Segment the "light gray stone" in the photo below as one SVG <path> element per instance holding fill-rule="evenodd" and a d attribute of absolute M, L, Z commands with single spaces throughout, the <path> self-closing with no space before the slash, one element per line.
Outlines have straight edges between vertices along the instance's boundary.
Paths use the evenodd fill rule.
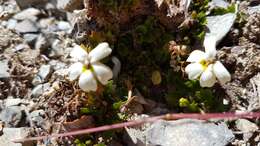
<path fill-rule="evenodd" d="M 6 127 L 14 127 L 18 126 L 21 121 L 23 115 L 22 112 L 21 108 L 18 106 L 9 106 L 11 107 L 6 107 L 0 114 L 0 120 L 4 122 Z"/>
<path fill-rule="evenodd" d="M 55 39 L 52 43 L 51 47 L 52 49 L 50 53 L 49 52 L 49 57 L 59 57 L 63 55 L 64 55 L 64 45 L 65 45 L 63 41 L 59 39 Z"/>
<path fill-rule="evenodd" d="M 59 21 L 57 25 L 58 25 L 59 30 L 66 31 L 68 31 L 72 28 L 69 22 L 63 21 Z"/>
<path fill-rule="evenodd" d="M 251 16 L 253 13 L 260 13 L 260 5 L 252 7 L 248 7 L 248 12 Z"/>
<path fill-rule="evenodd" d="M 32 111 L 34 112 L 30 113 L 30 118 L 34 124 L 35 124 L 39 127 L 40 126 L 44 127 L 45 126 L 45 122 L 44 118 L 45 114 L 44 110 L 35 110 L 37 111 Z"/>
<path fill-rule="evenodd" d="M 16 24 L 15 30 L 20 33 L 25 33 L 38 32 L 39 29 L 38 28 L 33 21 L 29 20 L 24 20 Z"/>
<path fill-rule="evenodd" d="M 49 42 L 45 36 L 41 34 L 41 35 L 38 36 L 35 44 L 35 49 L 39 49 L 42 53 L 43 52 L 47 49 L 48 49 L 49 45 L 50 46 Z"/>
<path fill-rule="evenodd" d="M 28 19 L 32 21 L 36 21 L 37 19 L 37 15 L 41 14 L 41 11 L 35 8 L 28 8 L 14 15 L 13 18 L 17 20 L 23 20 Z"/>
<path fill-rule="evenodd" d="M 151 124 L 144 124 L 140 126 L 126 128 L 127 133 L 131 140 L 125 139 L 125 140 L 129 145 L 146 146 L 225 146 L 233 140 L 234 136 L 231 130 L 230 131 L 224 123 L 222 123 L 217 125 L 213 123 L 209 123 L 201 120 L 189 119 L 183 119 L 179 120 L 173 121 L 168 121 L 160 120 Z"/>
<path fill-rule="evenodd" d="M 53 70 L 51 65 L 41 65 L 40 70 L 39 68 L 38 76 L 40 76 L 43 81 L 46 81 L 51 74 Z"/>
<path fill-rule="evenodd" d="M 234 136 L 231 130 L 229 130 L 225 124 L 218 124 L 218 125 L 211 123 L 207 123 L 204 121 L 198 120 L 184 119 L 180 119 L 182 120 L 170 121 L 163 121 L 163 120 L 156 122 L 146 131 L 147 133 L 146 139 L 148 144 L 152 146 L 158 145 L 165 146 L 224 146 L 226 145 L 233 140 Z"/>
<path fill-rule="evenodd" d="M 83 7 L 83 0 L 57 0 L 57 5 L 55 6 L 59 9 L 66 10 L 66 11 L 70 11 L 72 12 L 74 10 L 78 9 L 82 9 Z"/>
<path fill-rule="evenodd" d="M 0 60 L 0 79 L 3 78 L 9 78 L 10 76 L 9 72 L 8 71 L 9 69 L 8 64 L 8 60 Z"/>
<path fill-rule="evenodd" d="M 13 19 L 9 19 L 7 23 L 7 26 L 5 26 L 9 29 L 15 29 L 17 22 L 17 20 Z"/>
<path fill-rule="evenodd" d="M 38 97 L 44 93 L 45 92 L 49 90 L 50 88 L 50 83 L 46 83 L 44 84 L 40 84 L 33 88 L 32 92 L 32 96 L 34 97 Z"/>
<path fill-rule="evenodd" d="M 15 47 L 14 51 L 20 51 L 27 48 L 27 49 L 31 49 L 30 48 L 27 44 L 20 44 L 16 46 Z"/>
<path fill-rule="evenodd" d="M 30 129 L 28 128 L 3 128 L 3 135 L 0 136 L 0 146 L 33 146 L 33 143 L 32 142 L 28 142 L 21 144 L 23 143 L 15 143 L 11 141 L 15 139 L 20 139 L 28 137 L 30 134 Z"/>
<path fill-rule="evenodd" d="M 36 74 L 32 82 L 33 85 L 35 86 L 45 82 L 46 81 L 47 81 L 53 71 L 52 66 L 50 65 L 42 65 L 39 69 L 38 73 Z"/>
<path fill-rule="evenodd" d="M 239 119 L 235 121 L 236 125 L 236 128 L 243 132 L 254 132 L 258 130 L 258 126 L 256 124 L 245 119 Z"/>
<path fill-rule="evenodd" d="M 50 27 L 50 26 L 55 24 L 55 18 L 53 17 L 50 17 L 46 18 L 40 19 L 38 24 L 40 28 L 45 29 L 49 27 Z"/>
<path fill-rule="evenodd" d="M 30 45 L 33 46 L 36 40 L 39 35 L 37 34 L 29 33 L 27 33 L 23 35 L 24 40 Z"/>
<path fill-rule="evenodd" d="M 16 106 L 22 103 L 22 100 L 19 98 L 7 98 L 5 101 L 5 106 L 8 107 L 12 106 Z"/>

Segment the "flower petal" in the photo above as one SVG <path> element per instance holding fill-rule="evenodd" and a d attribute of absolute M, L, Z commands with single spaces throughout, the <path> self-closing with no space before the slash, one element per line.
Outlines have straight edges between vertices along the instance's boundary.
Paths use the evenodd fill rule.
<path fill-rule="evenodd" d="M 85 60 L 88 60 L 88 55 L 87 51 L 84 50 L 81 46 L 77 45 L 76 44 L 73 48 L 72 52 L 71 50 L 70 56 L 74 59 L 76 60 L 74 61 L 79 61 L 85 63 Z"/>
<path fill-rule="evenodd" d="M 97 45 L 89 54 L 91 64 L 92 63 L 96 62 L 108 56 L 112 51 L 112 49 L 110 48 L 108 43 L 104 42 L 99 44 L 98 43 L 98 47 Z"/>
<path fill-rule="evenodd" d="M 217 53 L 216 48 L 216 38 L 213 36 L 206 36 L 204 40 L 204 45 L 206 54 L 206 58 L 209 60 L 211 60 L 215 59 L 216 53 Z"/>
<path fill-rule="evenodd" d="M 198 62 L 202 60 L 203 59 L 205 59 L 205 53 L 203 51 L 197 50 L 193 50 L 195 51 L 191 52 L 190 56 L 188 57 L 187 62 Z"/>
<path fill-rule="evenodd" d="M 69 73 L 68 71 L 68 77 L 70 81 L 72 81 L 76 79 L 77 77 L 78 79 L 78 76 L 82 73 L 83 65 L 82 63 L 78 62 L 73 64 L 68 68 Z"/>
<path fill-rule="evenodd" d="M 110 68 L 103 64 L 98 62 L 94 63 L 93 62 L 92 66 L 94 70 L 94 72 L 97 78 L 101 83 L 102 84 L 104 85 L 108 83 L 108 79 L 109 80 L 113 77 L 113 73 Z"/>
<path fill-rule="evenodd" d="M 87 92 L 92 91 L 96 91 L 97 89 L 97 83 L 92 72 L 89 70 L 84 71 L 80 76 L 79 81 L 79 86 L 82 90 Z"/>
<path fill-rule="evenodd" d="M 211 63 L 207 68 L 202 74 L 200 78 L 200 86 L 203 87 L 211 87 L 215 84 L 216 80 L 216 78 L 213 72 L 213 66 Z"/>
<path fill-rule="evenodd" d="M 185 69 L 185 71 L 188 75 L 188 78 L 191 80 L 197 79 L 201 74 L 203 71 L 203 66 L 201 64 L 197 63 L 192 63 L 188 65 L 187 65 Z"/>
<path fill-rule="evenodd" d="M 229 72 L 228 71 L 220 61 L 216 61 L 216 62 L 213 66 L 213 71 L 215 75 L 221 84 L 225 84 L 227 82 L 231 80 L 231 76 Z"/>

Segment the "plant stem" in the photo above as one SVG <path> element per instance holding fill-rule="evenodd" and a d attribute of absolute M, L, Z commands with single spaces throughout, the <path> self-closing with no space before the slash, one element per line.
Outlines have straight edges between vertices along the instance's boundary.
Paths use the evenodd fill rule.
<path fill-rule="evenodd" d="M 249 119 L 256 118 L 260 118 L 260 112 L 253 112 L 249 113 L 209 113 L 205 114 L 191 113 L 184 113 L 168 114 L 157 116 L 140 119 L 126 122 L 109 125 L 108 125 L 97 127 L 87 129 L 83 129 L 75 131 L 68 132 L 43 136 L 25 138 L 23 139 L 16 139 L 12 141 L 15 142 L 19 142 L 34 141 L 41 140 L 49 138 L 54 138 L 68 136 L 72 136 L 86 134 L 98 132 L 105 131 L 122 128 L 140 125 L 146 123 L 151 123 L 161 119 L 168 120 L 185 119 L 183 118 L 196 119 L 206 120 L 211 119 L 226 119 L 231 118 L 229 119 L 247 118 L 251 118 Z"/>

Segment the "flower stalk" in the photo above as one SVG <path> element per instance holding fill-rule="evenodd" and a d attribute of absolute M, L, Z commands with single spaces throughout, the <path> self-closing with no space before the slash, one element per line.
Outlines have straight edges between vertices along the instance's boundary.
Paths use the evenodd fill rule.
<path fill-rule="evenodd" d="M 21 139 L 17 139 L 13 140 L 13 142 L 20 143 L 30 141 L 36 141 L 51 138 L 55 138 L 69 136 L 73 136 L 78 135 L 87 134 L 105 131 L 127 127 L 130 127 L 140 125 L 146 123 L 152 123 L 162 119 L 167 120 L 174 120 L 187 118 L 192 119 L 199 119 L 203 120 L 216 119 L 233 119 L 246 118 L 251 119 L 256 118 L 260 118 L 260 112 L 252 112 L 248 113 L 208 113 L 204 114 L 194 113 L 176 113 L 168 114 L 157 116 L 140 119 L 127 122 L 109 125 L 108 125 L 97 127 L 87 129 L 83 129 L 75 131 L 62 133 L 49 135 L 43 136 L 33 137 Z"/>

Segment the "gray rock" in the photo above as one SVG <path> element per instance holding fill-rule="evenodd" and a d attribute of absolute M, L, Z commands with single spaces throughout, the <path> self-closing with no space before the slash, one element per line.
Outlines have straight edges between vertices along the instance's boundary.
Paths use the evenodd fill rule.
<path fill-rule="evenodd" d="M 24 49 L 29 49 L 30 47 L 26 44 L 20 44 L 16 46 L 15 47 L 14 51 L 17 52 L 15 51 L 20 51 Z"/>
<path fill-rule="evenodd" d="M 5 26 L 9 29 L 15 29 L 17 22 L 17 20 L 13 19 L 9 19 L 7 23 L 7 26 Z"/>
<path fill-rule="evenodd" d="M 35 22 L 37 19 L 37 15 L 41 14 L 41 11 L 35 8 L 29 8 L 27 9 L 26 9 L 14 15 L 13 18 L 17 20 L 23 20 L 28 19 Z"/>
<path fill-rule="evenodd" d="M 34 97 L 38 97 L 44 93 L 45 92 L 49 90 L 50 88 L 50 83 L 44 83 L 46 84 L 41 84 L 36 86 L 36 87 L 33 88 L 32 93 L 33 98 Z"/>
<path fill-rule="evenodd" d="M 0 120 L 4 122 L 6 127 L 14 127 L 18 126 L 22 119 L 23 115 L 22 111 L 19 106 L 9 106 L 11 107 L 6 107 L 0 114 Z"/>
<path fill-rule="evenodd" d="M 55 18 L 54 17 L 50 17 L 48 18 L 44 18 L 39 20 L 39 27 L 43 29 L 45 29 L 49 27 L 50 27 L 50 26 L 55 24 Z"/>
<path fill-rule="evenodd" d="M 243 140 L 245 141 L 249 141 L 249 139 L 253 136 L 254 132 L 255 132 L 259 129 L 257 125 L 256 124 L 249 121 L 245 119 L 239 119 L 235 121 L 236 125 L 236 128 L 241 131 L 243 132 Z"/>
<path fill-rule="evenodd" d="M 59 30 L 65 31 L 68 31 L 72 28 L 69 22 L 64 21 L 60 21 L 59 23 L 58 21 L 58 25 L 57 23 Z"/>
<path fill-rule="evenodd" d="M 30 117 L 33 123 L 37 125 L 37 127 L 41 126 L 39 127 L 45 127 L 45 122 L 44 118 L 45 114 L 44 110 L 35 110 L 37 111 L 32 111 L 34 112 L 30 113 Z"/>
<path fill-rule="evenodd" d="M 245 119 L 239 119 L 235 121 L 236 125 L 236 128 L 243 132 L 254 132 L 258 130 L 258 126 L 256 124 Z"/>
<path fill-rule="evenodd" d="M 38 28 L 33 21 L 29 20 L 24 20 L 21 22 L 17 23 L 16 27 L 15 28 L 16 31 L 20 33 L 25 33 L 38 32 L 39 29 Z"/>
<path fill-rule="evenodd" d="M 55 6 L 59 9 L 66 10 L 66 11 L 70 11 L 72 12 L 74 10 L 78 9 L 82 9 L 83 7 L 83 0 L 57 0 L 57 5 Z"/>
<path fill-rule="evenodd" d="M 148 144 L 152 146 L 158 145 L 165 146 L 224 146 L 231 142 L 234 137 L 231 130 L 229 130 L 225 124 L 221 124 L 217 125 L 212 123 L 207 123 L 203 121 L 199 120 L 183 119 L 182 120 L 172 121 L 163 121 L 163 120 L 153 123 L 151 127 L 146 131 L 147 135 L 146 139 Z"/>
<path fill-rule="evenodd" d="M 41 35 L 38 36 L 35 44 L 35 49 L 39 49 L 42 53 L 43 52 L 47 49 L 48 49 L 49 45 L 50 46 L 49 42 L 45 36 L 41 34 Z"/>
<path fill-rule="evenodd" d="M 49 77 L 51 74 L 53 70 L 51 66 L 52 65 L 41 65 L 40 70 L 39 68 L 38 76 L 40 76 L 42 80 L 46 81 Z"/>
<path fill-rule="evenodd" d="M 21 144 L 23 143 L 15 143 L 11 141 L 15 139 L 20 139 L 28 137 L 30 134 L 30 129 L 28 128 L 3 128 L 3 135 L 0 136 L 0 145 L 3 146 L 33 146 L 33 142 L 28 142 Z"/>
<path fill-rule="evenodd" d="M 19 98 L 7 98 L 5 101 L 5 106 L 8 107 L 12 106 L 16 106 L 22 103 L 22 100 Z"/>
<path fill-rule="evenodd" d="M 205 40 L 209 37 L 213 36 L 217 39 L 217 43 L 219 43 L 223 38 L 230 30 L 232 26 L 235 21 L 236 17 L 236 14 L 234 13 L 228 13 L 223 15 L 211 16 L 207 17 L 207 26 L 209 31 L 207 32 L 205 36 Z"/>
<path fill-rule="evenodd" d="M 252 15 L 254 13 L 260 13 L 260 5 L 252 7 L 248 7 L 248 11 L 249 15 Z"/>
<path fill-rule="evenodd" d="M 51 60 L 49 63 L 53 68 L 55 71 L 58 70 L 66 68 L 66 64 L 65 63 L 60 61 L 61 60 Z"/>
<path fill-rule="evenodd" d="M 58 39 L 55 39 L 52 44 L 51 47 L 52 49 L 49 55 L 49 57 L 59 57 L 63 55 L 64 55 L 64 44 L 65 46 L 64 42 Z"/>
<path fill-rule="evenodd" d="M 156 145 L 165 146 L 224 146 L 233 140 L 234 136 L 231 130 L 228 129 L 226 125 L 222 123 L 217 125 L 213 123 L 208 123 L 204 121 L 200 120 L 188 119 L 180 119 L 182 120 L 171 121 L 167 121 L 161 120 L 151 124 L 145 124 L 141 126 L 132 127 L 130 128 L 126 128 L 128 134 L 131 139 L 130 143 L 126 138 L 125 140 L 129 145 L 148 146 L 158 146 Z"/>
<path fill-rule="evenodd" d="M 9 69 L 8 64 L 8 60 L 0 60 L 0 79 L 3 78 L 9 78 L 10 76 L 9 72 L 8 71 Z"/>
<path fill-rule="evenodd" d="M 50 65 L 42 65 L 39 69 L 38 73 L 37 73 L 32 82 L 33 85 L 35 86 L 45 82 L 50 76 L 53 71 L 52 66 Z"/>
<path fill-rule="evenodd" d="M 34 7 L 40 8 L 44 8 L 45 4 L 49 1 L 47 0 L 15 0 L 18 5 L 20 8 L 21 9 L 23 9 L 28 8 L 33 6 Z"/>
<path fill-rule="evenodd" d="M 23 35 L 24 40 L 30 45 L 33 46 L 38 36 L 38 34 L 28 33 L 27 33 Z"/>

